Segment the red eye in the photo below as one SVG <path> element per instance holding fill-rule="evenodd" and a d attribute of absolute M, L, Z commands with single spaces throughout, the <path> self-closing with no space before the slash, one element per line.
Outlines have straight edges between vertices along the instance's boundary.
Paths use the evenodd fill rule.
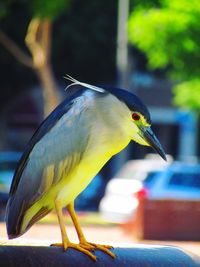
<path fill-rule="evenodd" d="M 136 121 L 140 120 L 140 116 L 136 113 L 133 113 L 132 115 L 132 119 Z"/>

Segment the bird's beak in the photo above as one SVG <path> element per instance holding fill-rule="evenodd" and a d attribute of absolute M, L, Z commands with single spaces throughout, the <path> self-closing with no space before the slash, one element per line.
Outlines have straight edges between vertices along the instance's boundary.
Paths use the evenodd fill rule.
<path fill-rule="evenodd" d="M 157 152 L 165 161 L 167 160 L 164 150 L 161 145 L 159 141 L 150 127 L 139 127 L 140 131 L 140 133 L 139 133 L 143 140 Z"/>

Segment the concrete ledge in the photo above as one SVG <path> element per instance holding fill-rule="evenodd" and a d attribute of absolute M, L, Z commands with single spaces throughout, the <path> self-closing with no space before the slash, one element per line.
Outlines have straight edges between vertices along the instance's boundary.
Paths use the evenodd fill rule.
<path fill-rule="evenodd" d="M 20 246 L 9 246 L 0 246 L 0 266 L 3 267 L 70 267 L 89 267 L 93 266 L 98 267 L 111 267 L 115 266 L 122 267 L 172 267 L 195 267 L 200 266 L 200 258 L 184 251 L 176 247 L 147 245 L 130 248 L 114 248 L 112 251 L 116 254 L 117 258 L 113 259 L 103 252 L 96 250 L 94 253 L 98 258 L 97 262 L 94 262 L 85 255 L 73 249 L 69 249 L 65 252 L 60 248 L 54 247 Z"/>

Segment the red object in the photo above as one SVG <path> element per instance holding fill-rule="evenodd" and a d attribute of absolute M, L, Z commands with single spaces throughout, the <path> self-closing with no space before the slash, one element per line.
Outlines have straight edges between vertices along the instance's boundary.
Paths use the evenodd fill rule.
<path fill-rule="evenodd" d="M 160 240 L 183 240 L 200 241 L 200 201 L 184 200 L 151 200 L 146 198 L 141 198 L 137 211 L 130 221 L 123 225 L 123 229 L 129 234 L 132 233 L 134 237 L 139 239 Z"/>
<path fill-rule="evenodd" d="M 148 195 L 148 189 L 143 187 L 142 189 L 135 193 L 135 195 L 139 201 L 143 199 L 146 199 Z"/>

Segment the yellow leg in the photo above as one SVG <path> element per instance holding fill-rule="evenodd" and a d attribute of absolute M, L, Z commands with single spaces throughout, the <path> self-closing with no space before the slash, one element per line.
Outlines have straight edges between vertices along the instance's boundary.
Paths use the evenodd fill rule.
<path fill-rule="evenodd" d="M 60 243 L 57 243 L 50 245 L 52 246 L 59 246 L 63 247 L 64 251 L 68 249 L 69 248 L 73 248 L 80 251 L 89 256 L 92 260 L 96 261 L 96 256 L 95 256 L 89 251 L 81 246 L 79 245 L 81 244 L 75 244 L 71 242 L 70 241 L 67 235 L 65 228 L 64 219 L 63 221 L 62 207 L 59 201 L 55 201 L 55 207 L 58 218 L 59 223 L 61 231 L 62 241 L 61 245 Z"/>
<path fill-rule="evenodd" d="M 87 241 L 79 224 L 77 216 L 74 209 L 74 204 L 73 202 L 67 205 L 67 209 L 70 215 L 74 225 L 80 242 L 79 245 L 84 248 L 88 250 L 91 250 L 98 249 L 103 251 L 109 255 L 114 258 L 116 257 L 114 253 L 113 253 L 108 249 L 112 248 L 112 246 L 106 245 L 101 245 L 93 243 Z"/>

